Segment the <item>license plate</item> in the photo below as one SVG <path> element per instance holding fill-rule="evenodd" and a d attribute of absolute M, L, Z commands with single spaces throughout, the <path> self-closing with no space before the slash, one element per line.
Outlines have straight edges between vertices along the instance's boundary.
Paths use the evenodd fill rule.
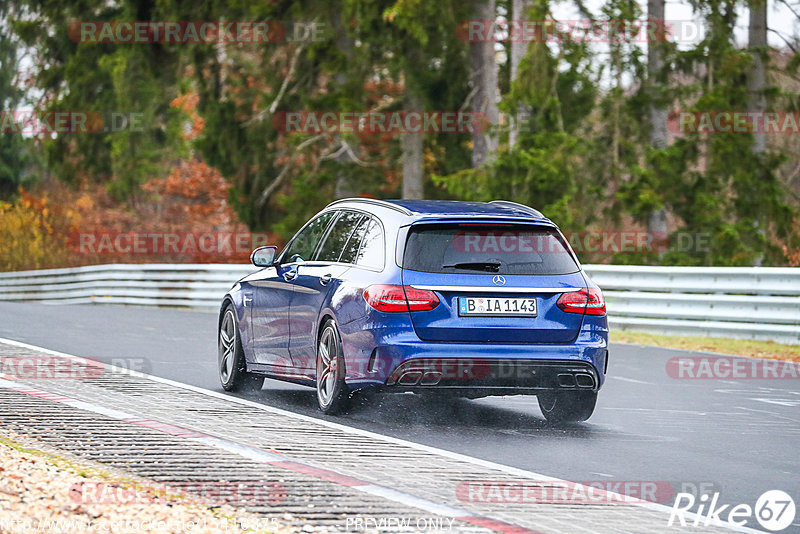
<path fill-rule="evenodd" d="M 492 298 L 470 297 L 459 297 L 458 301 L 459 305 L 459 316 L 510 316 L 533 317 L 537 316 L 537 302 L 535 298 Z"/>

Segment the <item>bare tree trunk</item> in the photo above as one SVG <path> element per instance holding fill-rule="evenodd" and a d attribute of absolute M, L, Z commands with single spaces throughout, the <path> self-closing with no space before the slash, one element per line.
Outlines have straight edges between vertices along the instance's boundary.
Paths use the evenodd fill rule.
<path fill-rule="evenodd" d="M 748 111 L 755 112 L 762 112 L 766 110 L 766 100 L 764 92 L 766 88 L 765 57 L 767 50 L 767 7 L 766 0 L 751 0 L 749 7 L 749 48 L 753 56 L 753 63 L 748 78 Z M 753 152 L 760 154 L 766 150 L 766 134 L 762 131 L 754 133 Z"/>
<path fill-rule="evenodd" d="M 401 138 L 403 182 L 402 187 L 402 199 L 424 199 L 423 180 L 423 135 L 422 131 L 403 133 Z M 405 109 L 409 111 L 422 109 L 418 96 L 407 85 L 406 90 Z"/>
<path fill-rule="evenodd" d="M 753 57 L 753 63 L 748 78 L 748 112 L 764 112 L 766 108 L 766 100 L 765 91 L 767 87 L 765 65 L 767 58 L 767 0 L 750 0 L 749 11 L 748 46 Z M 752 150 L 754 154 L 763 154 L 766 150 L 766 136 L 764 131 L 753 131 L 753 141 Z M 762 265 L 764 255 L 763 252 L 754 259 L 752 264 L 757 267 Z M 763 226 L 759 224 L 756 230 L 762 236 L 765 232 Z"/>
<path fill-rule="evenodd" d="M 510 72 L 512 81 L 517 78 L 519 65 L 522 59 L 525 55 L 527 51 L 527 43 L 522 38 L 524 34 L 520 33 L 511 41 L 511 55 Z M 526 17 L 531 0 L 513 0 L 512 7 L 512 19 L 521 24 Z"/>
<path fill-rule="evenodd" d="M 511 53 L 510 74 L 512 83 L 517 80 L 519 71 L 519 64 L 526 55 L 528 47 L 528 43 L 522 39 L 522 32 L 511 42 Z M 511 123 L 511 128 L 509 132 L 509 148 L 513 148 L 518 142 L 520 129 L 528 120 L 530 116 L 530 107 L 520 103 L 517 107 L 517 112 Z M 513 0 L 512 7 L 512 19 L 516 21 L 520 24 L 526 19 L 531 0 Z"/>
<path fill-rule="evenodd" d="M 619 61 L 618 54 L 612 53 L 612 65 L 614 65 L 616 72 L 615 81 L 617 91 L 613 94 L 612 113 L 612 122 L 613 126 L 612 130 L 611 165 L 611 184 L 615 192 L 618 191 L 619 185 L 620 161 L 620 145 L 621 133 L 620 118 L 622 102 L 624 95 L 618 92 L 622 90 L 622 69 Z"/>
<path fill-rule="evenodd" d="M 497 104 L 498 78 L 497 66 L 493 41 L 470 43 L 471 65 L 471 77 L 472 87 L 474 92 L 472 110 L 482 113 L 487 124 L 473 132 L 473 149 L 472 160 L 473 168 L 493 159 L 497 146 L 497 140 L 492 129 L 498 122 L 498 108 Z M 475 10 L 475 18 L 479 20 L 495 20 L 495 0 L 474 0 Z"/>
<path fill-rule="evenodd" d="M 334 195 L 336 199 L 346 198 L 350 198 L 358 195 L 357 185 L 351 174 L 348 172 L 346 167 L 337 169 Z M 344 151 L 335 158 L 336 161 L 343 165 L 350 163 L 350 156 Z"/>
<path fill-rule="evenodd" d="M 358 189 L 358 185 L 348 170 L 348 167 L 352 168 L 352 160 L 347 151 L 341 150 L 335 160 L 342 166 L 337 170 L 335 186 L 335 198 L 346 198 L 355 196 L 359 193 Z M 333 24 L 337 37 L 337 42 L 338 48 L 344 53 L 349 63 L 355 61 L 354 56 L 354 48 L 355 44 L 353 40 L 348 34 L 342 23 L 340 10 L 334 10 L 332 17 Z M 338 72 L 333 76 L 338 86 L 343 86 L 347 81 L 347 76 L 342 72 Z M 345 142 L 341 134 L 337 134 L 336 139 L 337 144 L 341 144 Z M 358 154 L 358 145 L 352 146 L 354 153 Z"/>
<path fill-rule="evenodd" d="M 660 149 L 667 148 L 667 110 L 656 88 L 661 88 L 666 82 L 664 71 L 663 45 L 662 41 L 665 37 L 665 0 L 648 0 L 648 19 L 651 24 L 656 24 L 657 31 L 649 34 L 655 37 L 648 44 L 647 84 L 649 92 L 649 100 L 650 144 L 653 148 Z M 654 242 L 665 240 L 668 233 L 667 214 L 666 207 L 651 211 L 647 223 L 647 230 Z"/>
<path fill-rule="evenodd" d="M 648 52 L 647 81 L 650 92 L 649 99 L 650 104 L 649 117 L 651 127 L 650 142 L 653 147 L 660 149 L 665 148 L 667 144 L 667 110 L 660 100 L 654 101 L 657 92 L 653 89 L 666 83 L 664 72 L 663 43 L 659 41 L 666 36 L 663 32 L 665 12 L 665 0 L 648 0 L 648 18 L 651 24 L 657 24 L 658 30 L 654 33 L 655 39 L 648 43 Z"/>
<path fill-rule="evenodd" d="M 228 58 L 225 41 L 221 40 L 214 45 L 215 51 L 215 56 L 218 69 L 217 84 L 215 95 L 220 101 L 227 101 L 227 88 L 228 66 Z M 225 22 L 223 18 L 221 22 Z"/>

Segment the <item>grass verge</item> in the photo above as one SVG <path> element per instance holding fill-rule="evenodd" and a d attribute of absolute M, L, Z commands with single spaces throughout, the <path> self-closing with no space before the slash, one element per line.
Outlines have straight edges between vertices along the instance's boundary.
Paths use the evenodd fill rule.
<path fill-rule="evenodd" d="M 701 352 L 708 352 L 747 357 L 753 357 L 800 362 L 800 346 L 779 344 L 774 342 L 724 338 L 677 336 L 671 336 L 638 332 L 616 330 L 612 329 L 610 335 L 610 342 L 636 344 L 689 350 Z"/>

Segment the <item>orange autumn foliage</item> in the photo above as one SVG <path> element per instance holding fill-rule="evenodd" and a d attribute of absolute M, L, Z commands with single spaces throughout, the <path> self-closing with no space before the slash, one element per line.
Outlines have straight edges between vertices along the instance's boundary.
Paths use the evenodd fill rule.
<path fill-rule="evenodd" d="M 190 140 L 196 138 L 203 131 L 205 124 L 204 120 L 197 111 L 197 105 L 200 97 L 195 93 L 187 93 L 178 96 L 170 102 L 170 106 L 180 109 L 187 113 L 192 122 L 191 126 L 188 131 L 182 133 L 181 137 L 186 140 Z"/>
<path fill-rule="evenodd" d="M 197 159 L 180 162 L 165 178 L 153 179 L 142 185 L 141 191 L 122 204 L 109 195 L 104 186 L 85 182 L 74 189 L 59 182 L 49 182 L 32 193 L 24 191 L 15 205 L 0 205 L 0 247 L 7 251 L 0 260 L 0 270 L 58 267 L 105 263 L 247 263 L 251 247 L 266 242 L 277 243 L 276 235 L 251 235 L 228 203 L 228 185 L 218 171 Z M 143 236 L 160 244 L 171 235 L 180 244 L 176 247 L 148 246 L 141 250 L 132 250 L 130 244 L 134 236 Z M 199 237 L 206 239 L 207 247 L 191 246 Z M 236 246 L 213 246 L 209 243 L 234 243 L 239 242 Z M 105 249 L 100 245 L 105 242 L 110 244 Z"/>
<path fill-rule="evenodd" d="M 38 198 L 21 189 L 21 194 L 14 203 L 0 202 L 0 271 L 13 271 L 37 269 L 68 261 L 69 255 L 63 236 L 56 231 L 61 228 L 71 228 L 71 214 L 69 210 L 62 210 L 59 206 L 51 207 L 47 196 Z"/>

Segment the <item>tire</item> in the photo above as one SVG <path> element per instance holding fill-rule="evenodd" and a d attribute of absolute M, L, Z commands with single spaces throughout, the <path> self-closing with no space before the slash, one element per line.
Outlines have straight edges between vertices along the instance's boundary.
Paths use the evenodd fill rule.
<path fill-rule="evenodd" d="M 317 398 L 320 410 L 325 414 L 332 415 L 344 412 L 350 404 L 350 391 L 344 380 L 345 374 L 345 364 L 343 356 L 341 339 L 335 321 L 328 319 L 323 326 L 319 338 L 316 361 L 316 384 Z"/>
<path fill-rule="evenodd" d="M 260 390 L 264 381 L 264 377 L 246 372 L 245 362 L 236 314 L 232 305 L 228 305 L 223 313 L 218 334 L 218 369 L 221 385 L 225 391 L 234 392 L 256 392 Z"/>
<path fill-rule="evenodd" d="M 541 410 L 547 421 L 555 423 L 577 422 L 586 421 L 592 414 L 594 410 L 598 396 L 597 392 L 587 391 L 561 391 L 550 393 L 543 393 L 536 396 Z"/>

